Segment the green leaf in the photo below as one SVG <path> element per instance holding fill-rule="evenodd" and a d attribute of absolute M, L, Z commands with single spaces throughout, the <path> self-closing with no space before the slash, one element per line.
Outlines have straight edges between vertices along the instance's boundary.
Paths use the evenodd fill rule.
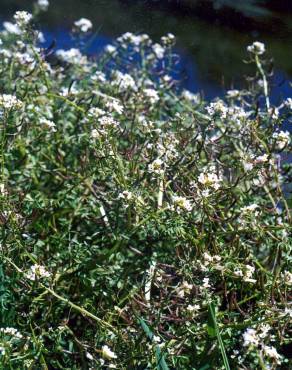
<path fill-rule="evenodd" d="M 156 345 L 155 350 L 156 361 L 157 367 L 158 370 L 169 370 L 169 368 L 165 360 L 165 358 L 159 346 L 160 345 Z M 153 332 L 151 330 L 146 323 L 142 318 L 138 318 L 139 322 L 142 328 L 150 340 L 152 341 L 154 336 Z"/>
<path fill-rule="evenodd" d="M 208 313 L 207 330 L 209 337 L 212 338 L 216 337 L 216 331 L 214 323 L 214 321 L 210 312 L 210 311 L 209 309 Z"/>
<path fill-rule="evenodd" d="M 206 370 L 210 369 L 210 365 L 208 364 L 205 365 L 198 370 Z"/>
<path fill-rule="evenodd" d="M 208 332 L 209 336 L 209 330 L 212 336 L 214 332 L 217 337 L 221 353 L 223 360 L 224 366 L 226 370 L 230 370 L 230 368 L 229 364 L 224 345 L 218 326 L 216 318 L 216 315 L 214 303 L 213 302 L 209 304 L 208 327 Z"/>

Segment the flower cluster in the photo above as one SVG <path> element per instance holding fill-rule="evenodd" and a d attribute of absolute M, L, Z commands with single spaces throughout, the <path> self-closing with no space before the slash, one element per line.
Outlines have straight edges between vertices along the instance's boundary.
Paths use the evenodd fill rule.
<path fill-rule="evenodd" d="M 74 27 L 75 25 L 76 29 L 83 33 L 86 33 L 91 30 L 93 26 L 91 21 L 85 18 L 80 18 L 80 19 L 74 22 Z"/>
<path fill-rule="evenodd" d="M 56 52 L 56 55 L 63 61 L 67 63 L 79 65 L 83 65 L 87 63 L 87 59 L 86 56 L 82 55 L 82 54 L 79 49 L 74 48 L 70 48 L 72 49 L 66 50 L 61 49 Z"/>
<path fill-rule="evenodd" d="M 287 131 L 279 131 L 281 132 L 277 132 L 273 133 L 272 138 L 275 140 L 277 148 L 280 150 L 284 149 L 290 142 L 290 133 Z"/>
<path fill-rule="evenodd" d="M 0 333 L 3 335 L 9 336 L 17 339 L 22 339 L 23 337 L 21 333 L 16 329 L 11 327 L 7 327 L 5 328 L 0 328 Z"/>
<path fill-rule="evenodd" d="M 282 363 L 281 362 L 282 357 L 277 351 L 275 347 L 264 344 L 264 340 L 268 335 L 268 333 L 271 328 L 268 326 L 263 326 L 258 328 L 258 330 L 251 328 L 249 328 L 244 332 L 243 337 L 244 342 L 243 345 L 247 347 L 254 347 L 259 348 L 260 354 L 273 362 L 278 365 Z"/>
<path fill-rule="evenodd" d="M 40 120 L 40 124 L 43 125 L 51 131 L 54 132 L 58 131 L 56 129 L 56 126 L 54 122 L 45 118 L 41 118 Z"/>
<path fill-rule="evenodd" d="M 38 0 L 37 2 L 37 6 L 38 6 L 40 10 L 45 11 L 48 9 L 49 5 L 49 1 L 47 0 Z"/>
<path fill-rule="evenodd" d="M 181 210 L 188 211 L 188 212 L 192 210 L 192 205 L 190 201 L 184 197 L 175 195 L 172 199 L 174 207 L 175 207 Z"/>
<path fill-rule="evenodd" d="M 198 183 L 199 183 L 204 186 L 204 187 L 214 189 L 212 190 L 217 190 L 220 188 L 222 181 L 222 177 L 217 175 L 215 167 L 211 167 L 210 169 L 203 169 L 205 170 L 201 173 L 200 174 L 198 178 Z"/>
<path fill-rule="evenodd" d="M 24 28 L 31 22 L 32 18 L 32 14 L 29 13 L 25 11 L 17 11 L 14 16 L 15 21 L 16 21 L 17 26 L 21 27 L 19 28 Z"/>
<path fill-rule="evenodd" d="M 7 94 L 4 94 L 0 95 L 0 108 L 3 108 L 7 110 L 16 109 L 21 109 L 23 105 L 23 102 L 15 97 L 14 95 Z"/>
<path fill-rule="evenodd" d="M 36 264 L 31 266 L 29 272 L 25 274 L 26 278 L 30 280 L 34 281 L 39 278 L 49 278 L 51 275 L 46 269 L 45 267 L 41 265 Z"/>
<path fill-rule="evenodd" d="M 247 51 L 254 54 L 261 55 L 265 53 L 265 47 L 264 43 L 258 41 L 254 41 L 252 45 L 250 45 L 247 47 Z"/>

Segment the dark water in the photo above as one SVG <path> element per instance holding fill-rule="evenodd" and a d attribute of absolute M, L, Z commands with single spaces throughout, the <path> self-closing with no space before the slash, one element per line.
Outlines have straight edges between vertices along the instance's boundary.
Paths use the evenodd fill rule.
<path fill-rule="evenodd" d="M 88 18 L 93 22 L 97 35 L 88 52 L 92 54 L 96 54 L 113 39 L 123 33 L 128 31 L 136 33 L 147 33 L 158 42 L 160 37 L 169 32 L 177 36 L 177 51 L 181 58 L 181 69 L 184 86 L 192 91 L 201 91 L 207 99 L 223 94 L 225 90 L 231 87 L 239 87 L 242 82 L 242 76 L 250 72 L 249 66 L 242 62 L 246 55 L 246 46 L 256 40 L 265 42 L 268 50 L 268 55 L 273 56 L 275 65 L 275 79 L 273 97 L 275 103 L 282 97 L 291 96 L 292 89 L 289 83 L 292 79 L 292 15 L 288 13 L 259 22 L 251 22 L 240 14 L 225 13 L 217 16 L 216 12 L 206 16 L 180 7 L 178 1 L 175 7 L 169 5 L 175 3 L 168 0 L 153 1 L 141 0 L 126 1 L 118 0 L 50 0 L 49 11 L 43 14 L 40 18 L 41 27 L 45 34 L 48 44 L 56 38 L 58 48 L 68 48 L 72 46 L 69 31 L 74 21 L 82 17 Z M 33 1 L 23 0 L 0 0 L 0 16 L 3 20 L 11 17 L 16 10 L 31 10 Z"/>

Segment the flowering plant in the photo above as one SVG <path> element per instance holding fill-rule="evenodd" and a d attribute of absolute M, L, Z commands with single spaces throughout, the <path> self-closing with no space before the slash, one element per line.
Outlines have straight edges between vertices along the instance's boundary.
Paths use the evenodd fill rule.
<path fill-rule="evenodd" d="M 32 27 L 32 15 L 19 11 L 14 18 L 15 23 L 6 23 L 1 33 L 0 66 L 1 171 L 0 202 L 1 239 L 0 290 L 1 307 L 0 326 L 0 362 L 2 367 L 69 369 L 140 369 L 144 368 L 172 369 L 275 369 L 281 364 L 288 367 L 289 322 L 292 315 L 289 296 L 292 283 L 289 194 L 292 166 L 284 160 L 290 145 L 290 134 L 281 127 L 291 116 L 291 98 L 274 107 L 270 101 L 270 86 L 264 45 L 258 42 L 248 47 L 249 62 L 255 64 L 255 76 L 247 80 L 246 89 L 228 91 L 224 98 L 206 102 L 198 95 L 182 89 L 180 82 L 171 76 L 177 60 L 173 48 L 176 38 L 170 33 L 155 44 L 147 35 L 123 34 L 95 61 L 77 48 L 56 51 L 53 60 L 39 45 L 38 34 Z M 86 36 L 92 28 L 91 22 L 82 18 L 74 24 L 74 35 Z M 38 7 L 47 8 L 48 2 L 39 0 Z"/>

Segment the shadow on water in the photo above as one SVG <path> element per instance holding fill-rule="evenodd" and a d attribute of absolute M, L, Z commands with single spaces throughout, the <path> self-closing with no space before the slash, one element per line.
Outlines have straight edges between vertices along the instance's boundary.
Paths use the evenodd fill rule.
<path fill-rule="evenodd" d="M 47 39 L 47 45 L 56 38 L 58 48 L 68 48 L 72 46 L 69 31 L 74 21 L 82 17 L 90 18 L 98 32 L 97 37 L 88 50 L 90 54 L 98 54 L 106 44 L 110 43 L 112 39 L 127 31 L 148 33 L 156 41 L 166 33 L 171 32 L 177 36 L 177 51 L 181 58 L 180 67 L 183 77 L 184 86 L 190 90 L 203 92 L 204 96 L 209 99 L 222 95 L 227 88 L 240 86 L 243 76 L 250 72 L 249 67 L 242 62 L 246 55 L 246 46 L 256 39 L 265 42 L 270 54 L 274 57 L 275 67 L 275 84 L 272 99 L 275 103 L 282 97 L 291 96 L 291 88 L 289 82 L 292 78 L 292 50 L 291 46 L 292 36 L 292 18 L 291 13 L 286 14 L 283 23 L 268 18 L 261 24 L 250 20 L 240 13 L 218 10 L 218 14 L 206 11 L 207 7 L 199 9 L 191 9 L 186 6 L 187 1 L 156 1 L 138 0 L 134 1 L 110 0 L 50 0 L 49 10 L 40 16 L 40 23 Z M 33 2 L 29 0 L 0 0 L 0 15 L 3 20 L 12 16 L 15 11 L 22 9 L 30 10 Z"/>

